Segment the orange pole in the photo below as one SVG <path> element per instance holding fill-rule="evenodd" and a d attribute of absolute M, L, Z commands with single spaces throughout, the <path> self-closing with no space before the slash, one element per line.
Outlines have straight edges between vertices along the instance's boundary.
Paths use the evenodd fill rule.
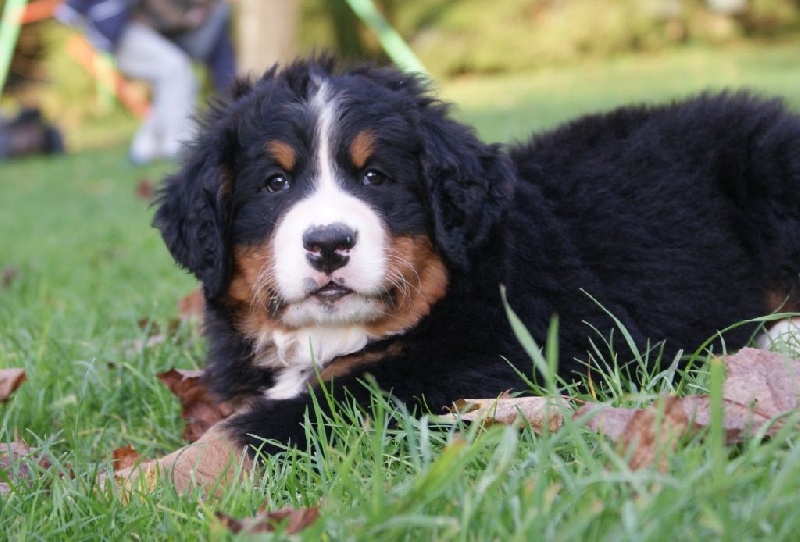
<path fill-rule="evenodd" d="M 61 2 L 63 0 L 40 0 L 28 4 L 24 10 L 20 19 L 20 24 L 27 24 L 40 21 L 52 17 L 57 7 Z"/>
<path fill-rule="evenodd" d="M 75 35 L 70 37 L 67 42 L 67 50 L 73 57 L 77 59 L 81 66 L 102 84 L 110 88 L 119 102 L 138 118 L 144 117 L 149 112 L 149 104 L 130 90 L 130 86 L 123 76 L 115 69 L 111 68 L 109 76 L 106 67 L 101 65 L 102 60 L 92 46 L 83 38 Z"/>

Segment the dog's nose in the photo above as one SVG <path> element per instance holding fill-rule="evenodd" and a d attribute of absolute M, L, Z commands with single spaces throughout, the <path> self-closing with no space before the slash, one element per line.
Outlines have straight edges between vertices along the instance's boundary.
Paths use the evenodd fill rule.
<path fill-rule="evenodd" d="M 355 246 L 357 239 L 357 231 L 342 223 L 334 223 L 327 225 L 310 227 L 303 235 L 303 245 L 307 253 L 307 259 L 312 267 L 317 270 L 329 275 L 334 271 L 346 265 L 350 259 L 349 252 Z"/>

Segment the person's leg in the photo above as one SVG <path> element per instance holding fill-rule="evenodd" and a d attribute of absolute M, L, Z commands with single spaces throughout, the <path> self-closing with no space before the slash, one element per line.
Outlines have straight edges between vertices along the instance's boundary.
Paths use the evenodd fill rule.
<path fill-rule="evenodd" d="M 144 80 L 151 85 L 153 95 L 150 114 L 142 123 L 131 146 L 131 159 L 140 164 L 159 157 L 174 157 L 180 149 L 182 142 L 191 136 L 193 128 L 192 114 L 197 94 L 197 87 L 190 58 L 173 43 L 145 25 L 133 21 L 124 32 L 116 52 L 116 58 L 119 69 L 128 76 Z"/>
<path fill-rule="evenodd" d="M 213 85 L 218 92 L 226 92 L 232 83 L 236 73 L 235 58 L 235 52 L 230 33 L 231 5 L 227 2 L 217 2 L 207 19 L 200 27 L 174 37 L 175 43 L 194 59 L 202 62 L 207 66 Z"/>
<path fill-rule="evenodd" d="M 234 47 L 227 27 L 221 33 L 206 62 L 211 76 L 212 81 L 216 90 L 223 93 L 227 92 L 235 77 L 236 72 Z"/>

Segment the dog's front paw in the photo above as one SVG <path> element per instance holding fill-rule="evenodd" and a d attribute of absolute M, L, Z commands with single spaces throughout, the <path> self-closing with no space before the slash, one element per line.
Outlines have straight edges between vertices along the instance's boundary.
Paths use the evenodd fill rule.
<path fill-rule="evenodd" d="M 221 494 L 225 487 L 242 479 L 252 469 L 252 461 L 245 451 L 243 446 L 235 444 L 221 425 L 217 424 L 196 442 L 161 458 L 141 463 L 132 467 L 119 470 L 114 473 L 115 486 L 120 490 L 121 499 L 127 503 L 134 494 L 152 492 L 161 481 L 172 484 L 179 493 L 187 493 L 195 489 L 200 489 L 208 496 Z"/>

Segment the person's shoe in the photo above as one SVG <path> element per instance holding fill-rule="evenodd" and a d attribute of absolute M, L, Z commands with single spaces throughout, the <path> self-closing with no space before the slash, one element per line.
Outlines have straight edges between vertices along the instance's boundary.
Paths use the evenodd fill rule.
<path fill-rule="evenodd" d="M 140 167 L 148 165 L 154 161 L 155 157 L 146 157 L 136 154 L 133 150 L 129 150 L 127 157 L 129 163 L 135 166 Z"/>
<path fill-rule="evenodd" d="M 135 136 L 128 152 L 128 159 L 130 163 L 136 166 L 145 166 L 160 158 L 161 154 L 159 146 L 156 140 L 152 137 L 145 133 L 140 132 Z"/>

